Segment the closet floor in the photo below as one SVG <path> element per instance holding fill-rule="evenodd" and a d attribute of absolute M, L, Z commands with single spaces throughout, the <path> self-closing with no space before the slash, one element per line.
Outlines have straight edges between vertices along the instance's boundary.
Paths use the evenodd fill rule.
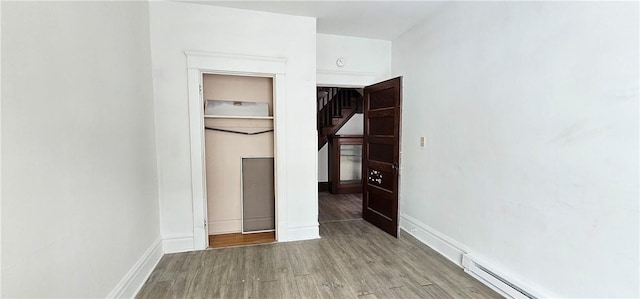
<path fill-rule="evenodd" d="M 270 243 L 275 242 L 275 232 L 264 232 L 260 233 L 255 233 L 247 234 L 237 233 L 214 235 L 209 235 L 209 242 L 210 248 L 217 248 L 234 246 L 247 245 Z"/>

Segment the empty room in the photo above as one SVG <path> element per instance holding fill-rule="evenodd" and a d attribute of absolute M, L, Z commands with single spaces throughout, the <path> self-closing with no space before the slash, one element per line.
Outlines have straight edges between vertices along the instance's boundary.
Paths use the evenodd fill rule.
<path fill-rule="evenodd" d="M 0 1 L 1 96 L 0 115 L 0 298 L 636 298 L 640 297 L 640 2 L 476 1 L 141 1 Z"/>

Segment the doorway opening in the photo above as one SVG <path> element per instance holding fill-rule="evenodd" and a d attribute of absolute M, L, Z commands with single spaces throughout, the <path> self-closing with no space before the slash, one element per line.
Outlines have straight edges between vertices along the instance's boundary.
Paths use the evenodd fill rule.
<path fill-rule="evenodd" d="M 318 86 L 317 91 L 317 124 L 319 139 L 319 170 L 318 219 L 320 223 L 324 222 L 354 220 L 362 218 L 362 162 L 363 120 L 362 110 L 363 96 L 363 88 L 349 88 L 330 86 Z"/>
<path fill-rule="evenodd" d="M 275 195 L 274 150 L 273 77 L 247 76 L 205 73 L 202 76 L 202 90 L 204 110 L 204 140 L 208 238 L 210 247 L 214 248 L 275 242 Z"/>
<path fill-rule="evenodd" d="M 319 222 L 347 220 L 343 215 L 357 215 L 396 238 L 399 228 L 398 216 L 400 161 L 400 140 L 402 89 L 402 78 L 398 77 L 358 89 L 344 89 L 333 87 L 318 87 L 318 123 L 319 167 L 319 180 L 326 179 L 327 183 L 319 182 Z M 354 123 L 360 130 L 360 135 L 344 135 L 339 132 L 359 111 L 363 117 Z M 326 151 L 327 174 L 323 177 L 322 168 L 324 143 L 328 143 Z M 361 204 L 361 214 L 353 213 L 353 202 Z M 339 198 L 334 194 L 360 194 L 349 198 Z"/>

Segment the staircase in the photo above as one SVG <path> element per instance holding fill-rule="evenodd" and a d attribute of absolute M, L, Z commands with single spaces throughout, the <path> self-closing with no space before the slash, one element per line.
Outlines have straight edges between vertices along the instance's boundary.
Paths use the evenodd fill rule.
<path fill-rule="evenodd" d="M 317 119 L 318 141 L 318 149 L 321 149 L 328 141 L 329 136 L 335 135 L 338 130 L 356 113 L 362 113 L 362 106 L 363 98 L 361 89 L 349 88 L 327 87 L 317 87 Z"/>

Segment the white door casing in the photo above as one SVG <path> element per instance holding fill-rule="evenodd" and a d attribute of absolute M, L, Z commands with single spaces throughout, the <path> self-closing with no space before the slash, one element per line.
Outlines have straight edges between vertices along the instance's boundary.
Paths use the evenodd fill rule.
<path fill-rule="evenodd" d="M 189 119 L 191 158 L 191 178 L 193 213 L 193 250 L 202 250 L 208 247 L 207 215 L 206 176 L 204 164 L 205 160 L 204 133 L 204 108 L 202 96 L 200 89 L 203 73 L 268 77 L 273 78 L 274 147 L 274 163 L 276 240 L 281 241 L 287 241 L 287 208 L 286 191 L 285 138 L 286 134 L 285 115 L 285 82 L 286 58 L 272 57 L 189 51 L 185 51 L 187 62 L 188 79 Z"/>

